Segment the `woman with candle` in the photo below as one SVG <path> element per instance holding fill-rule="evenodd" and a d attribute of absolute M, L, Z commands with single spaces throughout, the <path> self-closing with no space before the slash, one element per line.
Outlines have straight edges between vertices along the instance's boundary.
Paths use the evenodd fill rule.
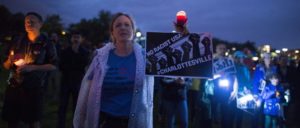
<path fill-rule="evenodd" d="M 13 43 L 9 49 L 8 56 L 6 60 L 3 65 L 5 69 L 7 69 L 11 71 L 8 82 L 8 86 L 5 93 L 5 96 L 2 115 L 4 120 L 8 122 L 8 128 L 15 128 L 19 127 L 19 122 L 22 121 L 27 124 L 32 128 L 39 128 L 42 114 L 44 87 L 48 71 L 56 69 L 56 62 L 57 58 L 56 51 L 52 43 L 45 36 L 40 33 L 40 29 L 43 23 L 42 17 L 38 14 L 34 12 L 28 12 L 25 17 L 25 27 L 27 34 L 24 36 L 22 36 Z"/>
<path fill-rule="evenodd" d="M 94 58 L 86 73 L 85 77 L 83 78 L 75 112 L 73 122 L 75 128 L 134 128 L 152 128 L 153 88 L 153 79 L 147 78 L 145 75 L 145 64 L 144 51 L 141 46 L 133 41 L 135 26 L 133 20 L 129 15 L 122 13 L 117 13 L 112 20 L 110 27 L 112 42 L 97 50 L 97 54 Z"/>

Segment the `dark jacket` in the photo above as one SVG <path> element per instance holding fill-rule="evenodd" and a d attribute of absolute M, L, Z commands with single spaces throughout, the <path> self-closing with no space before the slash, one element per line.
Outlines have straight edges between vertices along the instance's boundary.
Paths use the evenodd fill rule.
<path fill-rule="evenodd" d="M 85 72 L 85 67 L 87 66 L 89 59 L 89 52 L 82 47 L 80 46 L 77 54 L 72 49 L 72 47 L 69 47 L 61 51 L 60 62 L 59 66 L 63 76 L 62 81 L 62 86 L 70 85 L 73 86 L 77 85 L 78 87 L 81 83 L 81 81 Z"/>

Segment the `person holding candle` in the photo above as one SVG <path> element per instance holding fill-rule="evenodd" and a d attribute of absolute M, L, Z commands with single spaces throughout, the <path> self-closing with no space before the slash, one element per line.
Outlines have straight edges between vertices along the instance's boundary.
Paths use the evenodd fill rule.
<path fill-rule="evenodd" d="M 8 122 L 8 128 L 15 128 L 19 127 L 19 123 L 22 121 L 26 124 L 31 128 L 39 128 L 42 114 L 43 99 L 45 84 L 47 77 L 47 72 L 56 69 L 56 63 L 57 59 L 56 50 L 54 46 L 48 39 L 46 36 L 40 33 L 40 29 L 43 24 L 43 20 L 41 16 L 37 13 L 33 12 L 28 12 L 25 17 L 25 23 L 24 23 L 27 34 L 19 38 L 10 46 L 7 58 L 3 64 L 4 68 L 11 71 L 8 82 L 8 86 L 5 93 L 5 97 L 4 102 L 2 115 L 3 119 Z"/>
<path fill-rule="evenodd" d="M 165 127 L 169 128 L 173 128 L 175 123 L 175 118 L 177 117 L 179 123 L 179 127 L 182 128 L 188 128 L 188 114 L 187 93 L 187 89 L 191 84 L 191 79 L 187 78 L 179 77 L 162 77 L 160 81 L 161 86 L 162 88 L 160 94 L 161 92 L 162 100 L 162 109 L 165 119 Z M 182 34 L 185 35 L 189 34 L 188 30 L 186 26 L 186 20 L 187 22 L 186 13 L 183 11 L 179 11 L 176 15 L 176 20 L 174 23 L 174 27 L 176 31 L 177 32 Z M 187 49 L 183 51 L 188 51 L 188 49 L 191 49 L 191 46 L 183 45 L 184 49 Z M 189 58 L 189 56 L 185 56 L 188 58 L 183 59 L 184 62 L 184 60 Z M 168 59 L 168 53 L 167 55 L 166 53 L 167 57 Z M 171 55 L 170 53 L 169 56 Z"/>

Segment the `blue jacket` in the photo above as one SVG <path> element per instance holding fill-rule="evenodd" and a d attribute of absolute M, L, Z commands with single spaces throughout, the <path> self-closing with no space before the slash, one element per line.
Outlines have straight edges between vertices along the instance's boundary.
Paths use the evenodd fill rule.
<path fill-rule="evenodd" d="M 265 88 L 263 92 L 262 93 L 262 98 L 264 101 L 264 114 L 269 115 L 276 116 L 280 116 L 281 107 L 280 106 L 280 102 L 281 104 L 284 100 L 284 90 L 282 86 L 280 85 L 275 86 L 271 84 L 268 84 Z M 279 96 L 276 96 L 276 92 L 279 93 Z"/>
<path fill-rule="evenodd" d="M 267 76 L 269 73 L 266 72 L 268 71 L 265 71 L 264 65 L 260 64 L 259 63 L 256 67 L 255 71 L 254 72 L 252 81 L 253 87 L 252 91 L 253 91 L 254 94 L 258 94 L 261 90 L 259 90 L 260 84 L 262 80 L 265 80 L 266 82 Z M 276 66 L 271 66 L 269 72 L 273 73 L 277 73 L 277 69 Z"/>
<path fill-rule="evenodd" d="M 236 63 L 235 65 L 236 69 L 236 73 L 238 84 L 238 90 L 239 92 L 243 91 L 243 87 L 247 87 L 247 89 L 251 89 L 252 88 L 251 85 L 250 78 L 250 74 L 249 70 L 247 66 L 243 64 L 240 64 Z"/>

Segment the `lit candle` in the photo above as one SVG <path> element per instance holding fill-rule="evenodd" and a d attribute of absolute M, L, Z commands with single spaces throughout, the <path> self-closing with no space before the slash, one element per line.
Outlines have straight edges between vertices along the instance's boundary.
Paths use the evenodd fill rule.
<path fill-rule="evenodd" d="M 14 52 L 15 51 L 11 50 L 9 55 L 9 59 L 11 63 L 11 65 L 14 60 Z"/>
<path fill-rule="evenodd" d="M 186 24 L 187 20 L 187 17 L 185 11 L 179 11 L 178 13 L 177 11 L 176 17 L 176 21 L 177 25 L 184 26 L 182 25 Z"/>
<path fill-rule="evenodd" d="M 21 66 L 26 64 L 25 63 L 24 59 L 19 59 L 13 63 L 17 66 Z"/>
<path fill-rule="evenodd" d="M 10 58 L 13 63 L 17 66 L 21 66 L 25 64 L 25 60 L 23 59 L 14 60 L 14 51 L 12 51 L 14 50 L 10 51 Z"/>
<path fill-rule="evenodd" d="M 12 50 L 10 53 L 11 57 L 12 56 L 14 55 L 14 51 Z"/>

